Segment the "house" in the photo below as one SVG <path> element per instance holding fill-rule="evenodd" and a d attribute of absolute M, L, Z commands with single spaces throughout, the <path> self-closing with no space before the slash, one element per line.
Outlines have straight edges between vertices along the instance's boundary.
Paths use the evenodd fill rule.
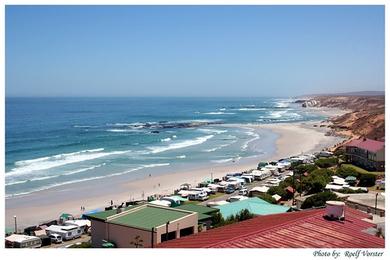
<path fill-rule="evenodd" d="M 364 138 L 360 138 L 362 139 L 353 140 L 345 144 L 346 152 L 346 161 L 355 165 L 359 166 L 368 170 L 380 171 L 384 171 L 385 165 L 385 142 Z"/>
<path fill-rule="evenodd" d="M 143 204 L 122 209 L 98 212 L 87 216 L 91 221 L 91 225 L 92 247 L 102 247 L 102 244 L 106 241 L 113 243 L 120 248 L 143 247 L 147 248 L 154 247 L 158 244 L 168 240 L 174 239 L 196 233 L 198 232 L 198 213 L 180 209 L 148 204 Z"/>
<path fill-rule="evenodd" d="M 344 220 L 332 220 L 323 217 L 326 213 L 326 209 L 315 209 L 261 216 L 244 221 L 199 233 L 194 235 L 160 244 L 158 247 L 165 248 L 385 248 L 385 240 L 369 233 L 368 230 L 376 227 L 376 225 L 365 220 L 369 215 L 351 208 L 345 207 Z"/>
<path fill-rule="evenodd" d="M 219 209 L 221 214 L 225 219 L 233 215 L 234 216 L 239 213 L 243 210 L 247 209 L 251 213 L 255 215 L 266 215 L 287 212 L 290 208 L 288 207 L 277 205 L 266 202 L 266 201 L 256 197 L 252 197 L 245 200 L 242 200 L 223 205 L 213 207 Z"/>
<path fill-rule="evenodd" d="M 34 236 L 30 236 L 19 234 L 13 234 L 5 238 L 5 246 L 8 248 L 37 248 L 41 247 L 41 239 L 38 237 Z"/>

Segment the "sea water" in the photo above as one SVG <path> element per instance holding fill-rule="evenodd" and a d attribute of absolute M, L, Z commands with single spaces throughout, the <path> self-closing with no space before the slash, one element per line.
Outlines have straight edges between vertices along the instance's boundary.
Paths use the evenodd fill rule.
<path fill-rule="evenodd" d="M 246 157 L 257 156 L 274 148 L 270 139 L 273 134 L 260 134 L 249 127 L 232 127 L 232 124 L 270 124 L 280 122 L 293 122 L 324 119 L 323 117 L 306 111 L 292 99 L 280 98 L 199 98 L 136 97 L 132 98 L 6 98 L 6 164 L 5 183 L 6 197 L 30 194 L 34 192 L 74 183 L 85 182 L 117 176 L 128 176 L 129 179 L 138 177 L 148 169 L 191 165 L 206 163 L 220 164 L 237 161 Z M 251 146 L 255 142 L 265 145 Z"/>

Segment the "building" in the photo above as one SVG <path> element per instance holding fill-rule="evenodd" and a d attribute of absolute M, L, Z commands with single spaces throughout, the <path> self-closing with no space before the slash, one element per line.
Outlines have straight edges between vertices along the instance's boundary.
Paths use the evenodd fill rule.
<path fill-rule="evenodd" d="M 212 223 L 212 219 L 213 215 L 220 211 L 218 210 L 220 209 L 200 205 L 194 204 L 187 204 L 176 207 L 176 209 L 180 209 L 198 213 L 198 223 L 206 227 L 201 230 L 209 229 Z"/>
<path fill-rule="evenodd" d="M 362 219 L 369 217 L 368 214 L 346 207 L 344 220 L 327 220 L 324 216 L 327 209 L 316 209 L 285 213 L 263 216 L 259 216 L 248 220 L 203 232 L 183 238 L 167 242 L 157 246 L 164 248 L 385 248 L 385 239 L 370 234 L 369 230 L 377 226 Z"/>
<path fill-rule="evenodd" d="M 385 165 L 385 142 L 363 138 L 359 139 L 353 140 L 345 144 L 346 152 L 346 160 L 351 163 L 355 165 L 359 166 L 368 170 L 380 171 L 384 171 Z"/>
<path fill-rule="evenodd" d="M 233 215 L 239 214 L 241 211 L 247 209 L 251 213 L 255 215 L 266 215 L 286 212 L 291 208 L 283 206 L 272 204 L 266 201 L 256 197 L 252 197 L 245 200 L 238 201 L 223 205 L 215 206 L 215 208 L 219 209 L 221 214 L 225 219 Z"/>
<path fill-rule="evenodd" d="M 91 221 L 91 225 L 92 247 L 101 247 L 105 241 L 113 243 L 120 248 L 143 247 L 154 247 L 158 244 L 168 240 L 174 239 L 193 234 L 198 232 L 198 213 L 175 208 L 166 207 L 149 204 L 144 205 L 129 207 L 122 210 L 112 210 L 95 213 L 87 216 Z"/>

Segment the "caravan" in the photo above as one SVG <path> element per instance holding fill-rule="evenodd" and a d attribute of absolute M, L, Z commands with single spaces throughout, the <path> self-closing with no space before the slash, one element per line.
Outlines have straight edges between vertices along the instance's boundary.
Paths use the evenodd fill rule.
<path fill-rule="evenodd" d="M 81 236 L 83 232 L 81 228 L 75 225 L 62 226 L 56 225 L 51 225 L 45 229 L 48 236 L 49 236 L 52 234 L 57 234 L 61 236 L 62 238 L 62 240 L 69 240 L 81 237 Z"/>

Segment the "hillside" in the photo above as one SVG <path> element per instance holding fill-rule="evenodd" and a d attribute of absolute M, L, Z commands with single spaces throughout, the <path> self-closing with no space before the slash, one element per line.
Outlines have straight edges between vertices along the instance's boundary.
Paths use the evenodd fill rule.
<path fill-rule="evenodd" d="M 384 95 L 374 96 L 336 96 L 338 95 L 329 96 L 321 95 L 323 96 L 316 96 L 305 100 L 304 102 L 300 101 L 303 107 L 327 107 L 344 109 L 352 111 L 340 116 L 334 117 L 330 119 L 332 131 L 331 132 L 335 134 L 356 138 L 365 136 L 365 137 L 373 139 L 382 139 L 385 135 L 385 99 Z"/>

